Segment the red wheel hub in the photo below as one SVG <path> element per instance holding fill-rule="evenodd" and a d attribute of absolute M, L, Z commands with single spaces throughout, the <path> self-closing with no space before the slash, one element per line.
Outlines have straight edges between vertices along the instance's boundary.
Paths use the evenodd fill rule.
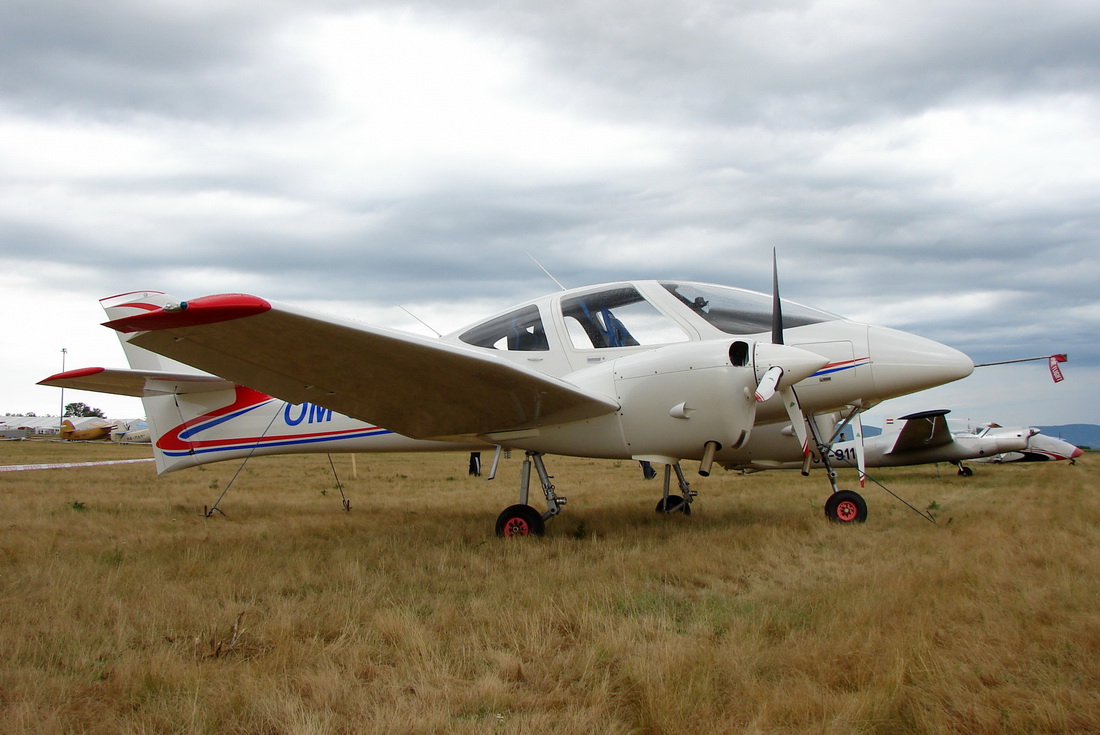
<path fill-rule="evenodd" d="M 507 520 L 504 525 L 504 536 L 511 536 L 522 535 L 525 536 L 530 535 L 530 526 L 525 520 L 519 517 L 512 517 Z"/>
<path fill-rule="evenodd" d="M 838 519 L 844 522 L 850 522 L 855 520 L 858 515 L 858 509 L 855 503 L 851 501 L 845 500 L 838 504 L 836 511 L 836 515 Z"/>

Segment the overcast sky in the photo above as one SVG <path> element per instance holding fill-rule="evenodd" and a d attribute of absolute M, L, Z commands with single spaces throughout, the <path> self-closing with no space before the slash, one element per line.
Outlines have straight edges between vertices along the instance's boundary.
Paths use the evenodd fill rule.
<path fill-rule="evenodd" d="M 953 416 L 1020 424 L 1100 423 L 1100 263 L 1100 3 L 1090 0 L 1037 3 L 1014 0 L 626 1 L 532 3 L 486 0 L 403 2 L 211 0 L 10 0 L 0 10 L 0 287 L 3 295 L 0 412 L 58 413 L 61 391 L 33 384 L 65 367 L 125 366 L 115 335 L 102 326 L 99 297 L 152 288 L 185 298 L 236 290 L 420 332 L 401 304 L 442 332 L 557 288 L 523 252 L 528 251 L 568 287 L 629 278 L 687 278 L 769 291 L 771 247 L 778 248 L 783 296 L 848 316 L 921 334 L 962 349 L 978 363 L 1066 351 L 1065 382 L 1054 386 L 1044 363 L 985 368 L 954 386 L 881 404 L 868 419 L 928 408 L 953 408 Z M 142 415 L 139 401 L 66 390 L 65 401 L 82 400 L 118 417 Z"/>

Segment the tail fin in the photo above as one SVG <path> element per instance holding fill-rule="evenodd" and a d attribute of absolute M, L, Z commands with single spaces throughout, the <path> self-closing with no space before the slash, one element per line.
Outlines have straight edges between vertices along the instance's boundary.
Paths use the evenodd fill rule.
<path fill-rule="evenodd" d="M 143 291 L 121 294 L 101 299 L 100 303 L 110 321 L 151 311 L 161 308 L 166 304 L 180 301 L 165 293 L 154 291 Z M 194 368 L 131 344 L 130 340 L 133 335 L 118 332 L 119 339 L 130 367 L 136 370 L 155 370 L 180 374 L 193 373 L 199 375 L 206 375 Z"/>
<path fill-rule="evenodd" d="M 313 404 L 289 405 L 285 402 L 130 344 L 130 334 L 118 333 L 130 369 L 84 368 L 53 375 L 38 384 L 135 396 L 143 401 L 158 474 L 222 460 L 251 456 L 295 452 L 396 451 L 441 450 L 460 446 L 442 442 L 417 442 L 394 434 L 386 429 L 351 419 Z M 173 299 L 163 293 L 146 291 L 117 295 L 100 301 L 111 321 L 158 309 Z"/>
<path fill-rule="evenodd" d="M 158 472 L 162 473 L 198 465 L 215 459 L 205 457 L 186 439 L 188 426 L 201 417 L 217 416 L 221 411 L 240 403 L 240 387 L 204 372 L 130 343 L 133 334 L 116 332 L 131 370 L 129 375 L 141 381 L 140 390 L 133 391 L 141 398 L 145 411 Z M 158 309 L 179 299 L 159 291 L 140 291 L 121 294 L 101 299 L 100 303 L 110 321 Z M 268 397 L 255 394 L 261 402 Z"/>

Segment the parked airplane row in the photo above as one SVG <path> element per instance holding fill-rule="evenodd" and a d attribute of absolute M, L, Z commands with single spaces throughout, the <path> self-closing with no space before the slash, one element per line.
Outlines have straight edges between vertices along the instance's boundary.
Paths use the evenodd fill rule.
<path fill-rule="evenodd" d="M 1041 434 L 1039 429 L 1032 427 L 1004 427 L 997 424 L 987 424 L 975 429 L 952 427 L 946 416 L 950 410 L 940 409 L 920 412 L 886 420 L 883 433 L 877 436 L 857 438 L 848 433 L 832 446 L 830 458 L 836 466 L 859 467 L 859 454 L 863 452 L 863 468 L 907 466 L 945 462 L 956 465 L 960 475 L 971 476 L 972 471 L 963 461 L 994 462 L 1073 460 L 1083 454 L 1081 449 L 1063 440 Z M 745 471 L 756 471 L 772 469 L 800 469 L 804 463 L 789 458 L 785 460 L 762 460 L 744 464 L 737 468 Z M 811 466 L 821 467 L 821 458 L 815 455 Z M 766 427 L 772 431 L 786 431 L 777 427 Z"/>
<path fill-rule="evenodd" d="M 695 497 L 680 465 L 683 460 L 699 461 L 699 475 L 708 476 L 715 462 L 727 468 L 824 465 L 831 489 L 824 510 L 830 520 L 846 523 L 866 520 L 867 504 L 857 492 L 837 487 L 834 459 L 848 456 L 841 430 L 858 427 L 859 414 L 882 401 L 964 378 L 974 369 L 970 358 L 953 348 L 914 334 L 855 321 L 779 298 L 776 277 L 771 296 L 742 289 L 684 281 L 631 281 L 566 290 L 529 301 L 438 339 L 342 320 L 249 295 L 221 294 L 186 301 L 154 291 L 120 294 L 101 301 L 130 364 L 130 369 L 88 368 L 54 375 L 41 384 L 137 396 L 144 402 L 158 473 L 246 456 L 298 452 L 446 451 L 500 447 L 526 451 L 517 500 L 502 511 L 495 524 L 498 535 L 539 534 L 567 503 L 551 482 L 543 457 L 548 454 L 636 460 L 664 465 L 664 489 L 657 510 L 688 512 Z M 889 451 L 870 450 L 869 457 L 895 456 L 917 430 L 906 424 Z M 533 467 L 547 506 L 542 513 L 528 503 Z M 933 412 L 906 422 L 934 420 Z"/>

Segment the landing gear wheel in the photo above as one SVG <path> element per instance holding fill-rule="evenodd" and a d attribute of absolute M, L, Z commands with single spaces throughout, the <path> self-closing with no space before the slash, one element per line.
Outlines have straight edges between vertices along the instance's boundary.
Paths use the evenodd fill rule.
<path fill-rule="evenodd" d="M 517 504 L 508 507 L 499 515 L 496 524 L 496 536 L 501 537 L 528 536 L 543 536 L 545 531 L 545 524 L 540 514 L 531 506 L 523 504 Z"/>
<path fill-rule="evenodd" d="M 675 512 L 680 512 L 686 515 L 691 515 L 691 508 L 689 503 L 687 503 L 683 497 L 675 495 L 670 495 L 667 499 L 663 498 L 658 501 L 655 509 L 657 513 L 667 514 Z"/>
<path fill-rule="evenodd" d="M 843 524 L 865 522 L 867 517 L 867 506 L 865 501 L 858 493 L 848 490 L 839 490 L 831 495 L 825 505 L 825 515 L 831 522 Z"/>
<path fill-rule="evenodd" d="M 960 465 L 958 471 L 958 475 L 964 477 L 970 477 L 974 474 L 972 468 L 966 466 Z"/>

